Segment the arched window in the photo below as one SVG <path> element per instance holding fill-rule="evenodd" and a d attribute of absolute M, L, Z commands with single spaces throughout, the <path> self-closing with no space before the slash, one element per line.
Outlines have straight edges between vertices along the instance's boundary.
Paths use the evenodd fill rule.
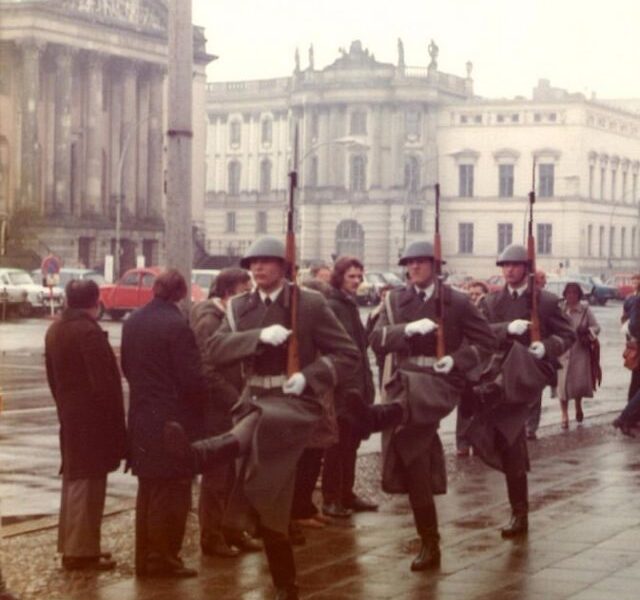
<path fill-rule="evenodd" d="M 239 195 L 240 191 L 241 164 L 237 161 L 233 160 L 228 165 L 228 193 L 231 195 Z"/>
<path fill-rule="evenodd" d="M 271 118 L 265 118 L 261 124 L 261 142 L 264 144 L 272 144 L 272 122 Z"/>
<path fill-rule="evenodd" d="M 418 159 L 414 156 L 409 156 L 405 162 L 404 184 L 406 190 L 412 192 L 417 192 L 420 186 L 420 167 Z"/>
<path fill-rule="evenodd" d="M 271 191 L 271 181 L 272 165 L 270 160 L 266 159 L 260 162 L 260 193 L 267 193 Z"/>
<path fill-rule="evenodd" d="M 343 256 L 345 255 L 354 256 L 362 260 L 364 257 L 364 231 L 361 225 L 356 221 L 352 219 L 347 219 L 340 222 L 336 229 L 336 256 Z"/>
<path fill-rule="evenodd" d="M 366 160 L 364 156 L 360 155 L 355 155 L 351 157 L 350 164 L 350 187 L 351 191 L 360 192 L 366 191 Z"/>
<path fill-rule="evenodd" d="M 229 143 L 235 146 L 240 145 L 241 141 L 241 130 L 242 124 L 240 120 L 234 120 L 230 122 L 229 129 Z"/>

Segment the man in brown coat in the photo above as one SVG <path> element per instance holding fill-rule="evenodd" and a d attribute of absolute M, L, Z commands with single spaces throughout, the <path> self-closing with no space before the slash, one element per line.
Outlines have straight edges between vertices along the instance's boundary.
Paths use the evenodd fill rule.
<path fill-rule="evenodd" d="M 250 246 L 240 265 L 251 269 L 258 290 L 231 299 L 224 322 L 207 344 L 207 359 L 216 367 L 241 362 L 246 378 L 242 399 L 245 404 L 258 406 L 260 414 L 250 453 L 241 469 L 238 481 L 246 500 L 258 516 L 266 553 L 278 600 L 298 600 L 296 574 L 292 549 L 288 534 L 296 466 L 312 432 L 321 417 L 322 407 L 319 397 L 334 387 L 345 374 L 355 367 L 360 357 L 356 348 L 320 294 L 312 291 L 294 288 L 285 281 L 286 264 L 284 244 L 275 237 L 263 237 Z M 292 292 L 299 294 L 297 318 L 294 325 L 299 346 L 299 371 L 288 374 L 287 341 L 292 334 L 291 307 Z"/>
<path fill-rule="evenodd" d="M 237 556 L 241 550 L 248 551 L 260 550 L 262 545 L 245 531 L 224 534 L 221 526 L 234 478 L 233 464 L 222 462 L 203 472 L 200 489 L 198 512 L 199 516 L 201 548 L 204 555 L 216 555 L 230 557 Z M 228 268 L 221 271 L 211 289 L 209 298 L 193 306 L 190 316 L 190 323 L 195 335 L 197 344 L 204 359 L 207 339 L 216 332 L 224 319 L 226 307 L 230 298 L 251 289 L 251 281 L 249 273 L 243 268 Z M 207 396 L 204 407 L 205 432 L 208 436 L 222 434 L 232 428 L 231 409 L 238 400 L 243 385 L 240 369 L 238 365 L 225 369 L 217 369 L 203 359 L 203 372 L 207 386 Z"/>
<path fill-rule="evenodd" d="M 101 553 L 100 532 L 105 499 L 107 474 L 118 467 L 126 452 L 126 433 L 121 378 L 115 357 L 104 331 L 97 324 L 99 289 L 95 282 L 72 280 L 66 286 L 67 307 L 60 318 L 49 327 L 45 341 L 46 370 L 49 385 L 56 404 L 60 427 L 60 445 L 62 456 L 62 496 L 59 526 L 58 549 L 63 555 L 62 564 L 65 569 L 89 569 L 108 570 L 116 566 L 107 553 Z"/>

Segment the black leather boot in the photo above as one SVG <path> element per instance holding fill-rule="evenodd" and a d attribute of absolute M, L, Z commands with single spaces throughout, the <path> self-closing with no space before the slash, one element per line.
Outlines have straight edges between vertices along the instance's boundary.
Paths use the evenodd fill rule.
<path fill-rule="evenodd" d="M 382 431 L 389 428 L 395 427 L 403 422 L 404 418 L 404 411 L 402 406 L 398 403 L 393 403 L 372 405 L 368 407 L 370 415 L 370 429 L 371 433 Z"/>
<path fill-rule="evenodd" d="M 422 541 L 419 553 L 411 564 L 411 571 L 420 571 L 432 569 L 437 569 L 440 565 L 441 558 L 439 544 L 439 538 L 437 516 L 435 504 L 430 504 L 422 507 L 414 507 L 413 511 L 416 527 Z"/>
<path fill-rule="evenodd" d="M 275 600 L 299 600 L 297 586 L 294 585 L 280 588 L 276 588 Z"/>
<path fill-rule="evenodd" d="M 510 539 L 526 535 L 528 531 L 528 513 L 519 513 L 521 514 L 514 513 L 508 525 L 501 530 L 501 534 L 504 539 Z"/>

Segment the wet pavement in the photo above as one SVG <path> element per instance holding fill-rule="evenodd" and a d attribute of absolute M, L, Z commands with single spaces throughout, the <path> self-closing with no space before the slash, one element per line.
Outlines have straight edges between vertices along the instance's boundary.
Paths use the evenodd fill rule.
<path fill-rule="evenodd" d="M 449 454 L 449 493 L 437 499 L 442 535 L 442 569 L 433 573 L 410 573 L 409 564 L 419 546 L 406 498 L 379 493 L 379 457 L 375 453 L 360 457 L 358 467 L 359 491 L 381 502 L 378 513 L 362 513 L 321 530 L 306 531 L 307 545 L 295 549 L 302 597 L 317 600 L 413 599 L 480 600 L 550 600 L 570 598 L 576 600 L 637 599 L 640 582 L 640 509 L 637 498 L 640 481 L 640 441 L 616 435 L 606 419 L 575 431 L 573 436 L 549 435 L 530 445 L 533 467 L 530 479 L 530 534 L 522 541 L 503 541 L 498 530 L 510 514 L 502 475 L 485 467 L 476 458 L 460 459 Z M 54 520 L 39 524 L 45 528 L 24 533 L 24 524 L 5 527 L 2 557 L 3 569 L 12 588 L 25 600 L 158 600 L 265 599 L 274 597 L 262 553 L 231 559 L 201 558 L 197 545 L 197 517 L 191 513 L 183 556 L 187 563 L 199 567 L 198 579 L 179 581 L 136 580 L 133 575 L 133 509 L 126 508 L 105 518 L 103 526 L 103 548 L 112 551 L 119 564 L 115 572 L 96 574 L 63 572 L 56 557 Z"/>

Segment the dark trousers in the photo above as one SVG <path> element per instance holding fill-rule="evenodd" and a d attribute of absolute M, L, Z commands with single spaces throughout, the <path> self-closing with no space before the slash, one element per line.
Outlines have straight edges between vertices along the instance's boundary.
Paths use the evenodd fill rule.
<path fill-rule="evenodd" d="M 438 528 L 437 515 L 431 483 L 432 479 L 430 464 L 430 460 L 416 460 L 407 466 L 405 474 L 410 504 L 412 509 L 417 532 L 422 540 L 433 539 L 439 539 Z"/>
<path fill-rule="evenodd" d="M 505 475 L 509 501 L 514 515 L 522 516 L 528 513 L 528 481 L 527 477 L 528 461 L 525 433 L 523 429 L 520 433 L 514 443 L 509 445 L 505 439 L 501 434 L 496 433 L 496 445 L 502 457 L 503 468 Z"/>
<path fill-rule="evenodd" d="M 320 473 L 324 451 L 322 448 L 309 448 L 305 449 L 297 465 L 296 476 L 291 514 L 292 519 L 307 519 L 312 517 L 319 512 L 312 500 L 312 495 Z"/>
<path fill-rule="evenodd" d="M 179 556 L 185 531 L 187 517 L 191 502 L 191 479 L 151 479 L 139 477 L 136 507 L 136 554 L 135 558 L 136 572 L 141 575 L 150 570 L 163 570 L 182 567 L 182 562 Z"/>
<path fill-rule="evenodd" d="M 231 462 L 214 466 L 203 473 L 201 481 L 198 509 L 201 546 L 214 542 L 216 538 L 222 536 L 222 522 L 234 481 L 234 466 Z"/>
<path fill-rule="evenodd" d="M 526 431 L 529 433 L 536 433 L 539 427 L 540 422 L 541 418 L 542 400 L 542 392 L 540 396 L 535 403 L 530 406 L 529 414 L 527 419 L 526 426 Z"/>
<path fill-rule="evenodd" d="M 636 371 L 632 371 L 630 383 L 628 391 L 628 401 L 630 402 L 631 400 L 636 394 L 640 389 L 640 371 Z"/>
<path fill-rule="evenodd" d="M 357 452 L 361 440 L 359 436 L 355 434 L 351 426 L 346 420 L 338 419 L 339 441 L 325 451 L 322 481 L 323 502 L 326 504 L 335 503 L 347 506 L 354 498 L 353 488 L 355 480 L 355 475 Z"/>
<path fill-rule="evenodd" d="M 619 418 L 625 425 L 634 426 L 640 419 L 640 388 L 629 400 L 627 404 L 621 413 Z"/>
<path fill-rule="evenodd" d="M 274 586 L 278 588 L 294 588 L 296 580 L 296 571 L 292 547 L 288 537 L 281 533 L 262 527 L 260 528 L 270 572 Z"/>

